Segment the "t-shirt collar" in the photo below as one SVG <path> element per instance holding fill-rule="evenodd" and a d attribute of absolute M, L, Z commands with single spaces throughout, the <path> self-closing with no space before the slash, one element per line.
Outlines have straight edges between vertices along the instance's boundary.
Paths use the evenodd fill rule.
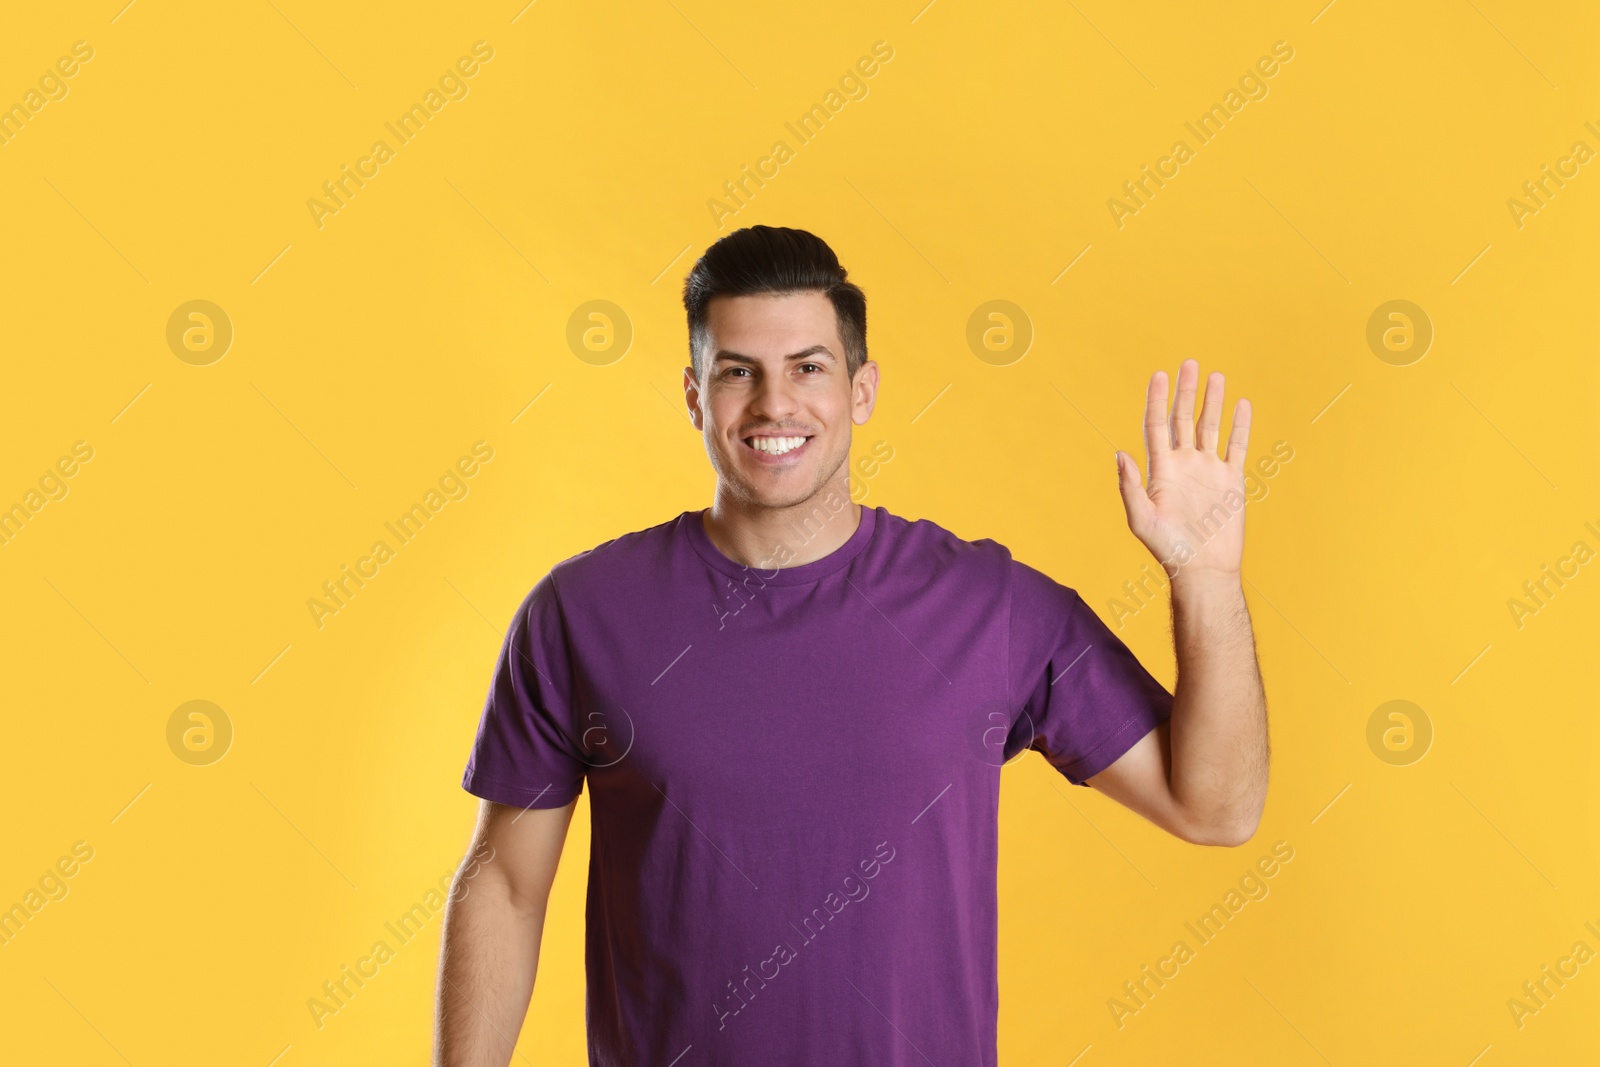
<path fill-rule="evenodd" d="M 871 540 L 877 522 L 879 509 L 862 506 L 858 526 L 845 542 L 827 556 L 796 566 L 782 566 L 782 553 L 775 553 L 771 561 L 762 561 L 760 565 L 747 566 L 731 559 L 722 553 L 711 540 L 704 526 L 704 509 L 685 511 L 678 520 L 695 551 L 709 565 L 721 573 L 739 581 L 755 581 L 763 584 L 790 585 L 812 582 L 841 569 L 863 550 Z M 785 541 L 793 551 L 805 538 L 797 522 L 794 539 Z"/>

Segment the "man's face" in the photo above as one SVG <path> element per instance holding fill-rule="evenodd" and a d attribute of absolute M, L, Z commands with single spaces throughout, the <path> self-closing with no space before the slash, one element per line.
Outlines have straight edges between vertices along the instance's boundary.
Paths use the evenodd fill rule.
<path fill-rule="evenodd" d="M 691 368 L 685 368 L 686 398 L 696 427 L 703 432 L 709 457 L 719 477 L 719 488 L 745 504 L 786 509 L 811 499 L 836 477 L 848 459 L 853 424 L 864 424 L 873 412 L 878 367 L 869 359 L 850 380 L 834 308 L 824 293 L 808 292 L 778 296 L 768 294 L 714 298 L 706 309 L 711 345 L 703 355 L 704 378 L 697 382 Z"/>

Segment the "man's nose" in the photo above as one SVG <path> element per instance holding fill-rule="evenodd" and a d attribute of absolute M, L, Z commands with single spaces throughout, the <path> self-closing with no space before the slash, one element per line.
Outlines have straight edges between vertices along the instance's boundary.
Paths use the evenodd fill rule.
<path fill-rule="evenodd" d="M 775 421 L 790 417 L 798 408 L 798 402 L 792 384 L 785 375 L 765 375 L 754 391 L 751 403 L 752 414 Z"/>

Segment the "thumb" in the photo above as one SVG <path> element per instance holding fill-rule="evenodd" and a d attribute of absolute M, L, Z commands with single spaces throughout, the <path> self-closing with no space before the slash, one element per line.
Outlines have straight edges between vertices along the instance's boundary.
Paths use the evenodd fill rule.
<path fill-rule="evenodd" d="M 1119 474 L 1118 483 L 1130 529 L 1136 532 L 1145 528 L 1154 506 L 1141 482 L 1141 475 L 1133 459 L 1121 450 L 1116 450 L 1116 458 Z"/>

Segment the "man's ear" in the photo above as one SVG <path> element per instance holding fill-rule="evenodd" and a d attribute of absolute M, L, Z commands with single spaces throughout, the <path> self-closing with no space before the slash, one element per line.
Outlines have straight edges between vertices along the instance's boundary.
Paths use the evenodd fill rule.
<path fill-rule="evenodd" d="M 699 385 L 692 366 L 684 368 L 684 381 L 685 399 L 691 421 L 697 430 L 703 430 L 703 415 L 700 405 L 700 394 Z"/>
<path fill-rule="evenodd" d="M 852 422 L 857 425 L 865 425 L 872 415 L 875 405 L 879 381 L 879 368 L 875 362 L 869 359 L 857 371 L 852 381 Z"/>

